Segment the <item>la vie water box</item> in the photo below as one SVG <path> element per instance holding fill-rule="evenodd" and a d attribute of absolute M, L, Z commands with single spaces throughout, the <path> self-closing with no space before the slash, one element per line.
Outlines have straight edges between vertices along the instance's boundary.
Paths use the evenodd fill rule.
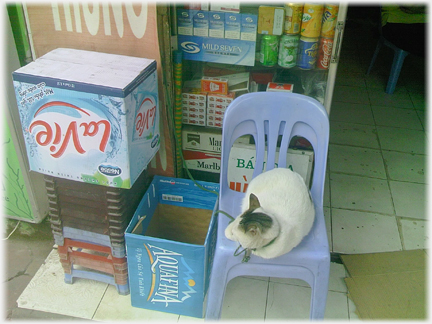
<path fill-rule="evenodd" d="M 215 249 L 217 229 L 217 217 L 215 210 L 217 203 L 217 195 L 210 191 L 219 192 L 219 184 L 201 181 L 196 182 L 208 190 L 201 189 L 192 180 L 155 176 L 139 205 L 125 233 L 126 246 L 128 258 L 128 267 L 132 306 L 142 308 L 202 318 L 205 311 L 205 303 Z"/>
<path fill-rule="evenodd" d="M 129 189 L 157 152 L 160 145 L 157 73 L 155 60 L 73 49 L 59 48 L 44 55 L 13 73 L 14 86 L 30 167 L 33 171 L 62 178 L 112 187 L 125 188 Z"/>

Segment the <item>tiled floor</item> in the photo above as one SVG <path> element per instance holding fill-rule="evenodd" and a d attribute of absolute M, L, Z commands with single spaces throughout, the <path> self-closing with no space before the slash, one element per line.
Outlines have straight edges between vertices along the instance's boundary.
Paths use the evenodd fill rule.
<path fill-rule="evenodd" d="M 392 57 L 392 51 L 383 47 L 371 75 L 365 75 L 368 65 L 376 44 L 373 29 L 367 23 L 360 23 L 354 11 L 349 12 L 330 116 L 331 130 L 325 200 L 325 210 L 330 246 L 333 253 L 365 253 L 426 248 L 428 238 L 426 208 L 426 129 L 425 66 L 424 59 L 412 56 L 407 56 L 395 93 L 390 95 L 384 93 Z M 259 278 L 238 277 L 232 280 L 228 286 L 222 313 L 222 319 L 246 319 L 265 320 L 308 319 L 310 288 L 302 281 L 263 277 Z M 119 297 L 112 286 L 107 286 L 96 311 L 88 317 L 97 320 L 131 319 L 152 320 L 157 319 L 178 321 L 193 320 L 186 317 L 130 308 L 126 301 L 128 297 Z M 347 290 L 343 280 L 346 274 L 342 264 L 332 263 L 326 314 L 325 319 L 356 320 L 355 307 L 347 296 Z M 33 311 L 25 312 L 24 308 L 14 308 L 7 316 L 12 319 L 33 318 L 53 318 L 52 315 Z M 115 305 L 125 305 L 125 314 L 113 312 Z M 10 274 L 8 283 L 12 285 L 15 277 Z M 70 315 L 74 317 L 83 317 L 79 315 Z"/>

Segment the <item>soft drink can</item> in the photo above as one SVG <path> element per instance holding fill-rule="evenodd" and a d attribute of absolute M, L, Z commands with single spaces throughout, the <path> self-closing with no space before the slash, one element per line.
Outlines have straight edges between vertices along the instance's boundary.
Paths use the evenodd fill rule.
<path fill-rule="evenodd" d="M 288 3 L 284 5 L 285 12 L 285 16 L 284 33 L 287 34 L 297 34 L 300 32 L 301 22 L 302 24 L 303 4 L 301 3 Z"/>
<path fill-rule="evenodd" d="M 320 36 L 322 21 L 323 10 L 324 8 L 323 4 L 315 3 L 305 3 L 304 5 L 302 18 L 301 31 L 301 35 L 305 37 L 314 38 Z"/>
<path fill-rule="evenodd" d="M 278 60 L 278 44 L 279 46 L 278 36 L 274 35 L 263 35 L 261 40 L 260 57 L 260 61 L 263 65 L 268 66 L 273 66 L 277 64 Z"/>
<path fill-rule="evenodd" d="M 278 65 L 285 68 L 291 68 L 296 66 L 297 53 L 298 49 L 299 39 L 300 35 L 282 35 L 280 41 L 278 60 Z"/>
<path fill-rule="evenodd" d="M 329 67 L 331 56 L 333 44 L 333 39 L 331 38 L 323 38 L 323 36 L 320 40 L 318 55 L 317 67 L 320 69 L 328 69 Z"/>
<path fill-rule="evenodd" d="M 338 14 L 339 6 L 335 4 L 325 4 L 324 11 L 322 18 L 322 20 L 321 37 L 330 38 L 334 38 L 335 32 L 335 26 L 336 28 Z"/>
<path fill-rule="evenodd" d="M 313 38 L 301 37 L 299 42 L 299 46 L 297 60 L 297 66 L 302 69 L 308 70 L 314 68 L 316 64 L 318 48 L 318 38 Z"/>

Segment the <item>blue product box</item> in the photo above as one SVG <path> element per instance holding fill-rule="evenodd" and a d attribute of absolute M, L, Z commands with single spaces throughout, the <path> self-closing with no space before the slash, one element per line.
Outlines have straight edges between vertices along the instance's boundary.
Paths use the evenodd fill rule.
<path fill-rule="evenodd" d="M 203 318 L 205 310 L 205 299 L 208 287 L 215 249 L 217 229 L 217 215 L 214 211 L 217 207 L 217 194 L 200 189 L 192 180 L 155 176 L 138 207 L 125 233 L 126 245 L 128 260 L 128 267 L 132 306 L 142 308 L 189 316 Z M 215 192 L 219 192 L 219 184 L 199 181 L 200 185 Z"/>
<path fill-rule="evenodd" d="M 198 11 L 193 17 L 193 32 L 194 36 L 198 36 L 207 37 L 208 35 L 209 30 L 208 11 Z"/>
<path fill-rule="evenodd" d="M 257 29 L 257 25 L 258 19 L 257 15 L 251 14 L 241 14 L 241 32 L 240 39 L 243 40 L 252 41 L 256 41 Z"/>
<path fill-rule="evenodd" d="M 239 65 L 254 66 L 255 62 L 255 55 L 256 41 L 246 41 L 238 40 L 203 37 L 178 35 L 178 40 L 179 48 L 183 53 L 183 58 L 189 60 L 201 61 Z"/>
<path fill-rule="evenodd" d="M 224 38 L 225 24 L 225 16 L 223 13 L 219 12 L 209 12 L 209 37 L 220 38 Z"/>
<path fill-rule="evenodd" d="M 177 9 L 177 29 L 178 35 L 185 35 L 192 36 L 193 34 L 194 25 L 193 18 L 194 16 L 197 12 L 197 10 Z"/>
<path fill-rule="evenodd" d="M 240 39 L 241 27 L 241 14 L 237 13 L 225 13 L 225 38 L 230 39 Z"/>

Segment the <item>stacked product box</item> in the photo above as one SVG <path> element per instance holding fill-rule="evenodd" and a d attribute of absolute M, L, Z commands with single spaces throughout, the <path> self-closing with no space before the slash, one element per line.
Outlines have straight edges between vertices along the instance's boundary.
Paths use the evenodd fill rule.
<path fill-rule="evenodd" d="M 230 64 L 250 66 L 254 66 L 255 60 L 256 37 L 258 21 L 257 15 L 232 11 L 227 12 L 186 9 L 177 9 L 177 27 L 179 48 L 183 53 L 184 59 L 191 60 Z"/>
<path fill-rule="evenodd" d="M 200 89 L 184 89 L 184 91 L 182 94 L 182 123 L 187 124 L 201 126 L 205 126 L 206 124 L 207 97 L 206 93 L 201 92 Z"/>
<path fill-rule="evenodd" d="M 197 175 L 202 179 L 216 179 L 208 181 L 218 181 L 220 172 L 222 135 L 220 131 L 205 128 L 195 129 L 192 127 L 184 127 L 182 131 L 182 145 L 183 155 L 185 159 L 186 165 L 193 175 Z M 234 145 L 231 150 L 228 168 L 228 178 L 230 186 L 233 190 L 242 191 L 246 190 L 247 186 L 251 179 L 255 168 L 255 148 L 254 144 L 250 144 L 250 136 L 245 136 L 236 140 Z M 290 148 L 287 153 L 287 164 L 289 168 L 300 174 L 308 185 L 311 179 L 313 159 L 313 151 L 307 150 L 294 149 Z M 265 168 L 265 161 L 262 167 Z M 278 157 L 278 151 L 275 156 Z"/>
<path fill-rule="evenodd" d="M 234 92 L 230 92 L 226 95 L 222 94 L 215 94 L 209 93 L 207 96 L 207 126 L 212 127 L 222 128 L 223 119 L 226 109 L 230 103 L 234 100 L 235 94 Z"/>
<path fill-rule="evenodd" d="M 70 283 L 77 277 L 94 279 L 116 285 L 120 294 L 129 294 L 124 237 L 124 232 L 144 191 L 147 178 L 146 167 L 157 152 L 160 144 L 159 124 L 158 89 L 156 61 L 149 59 L 63 48 L 58 48 L 13 72 L 13 80 L 22 128 L 31 170 L 45 175 L 46 190 L 49 201 L 51 226 L 65 274 L 65 282 Z"/>

